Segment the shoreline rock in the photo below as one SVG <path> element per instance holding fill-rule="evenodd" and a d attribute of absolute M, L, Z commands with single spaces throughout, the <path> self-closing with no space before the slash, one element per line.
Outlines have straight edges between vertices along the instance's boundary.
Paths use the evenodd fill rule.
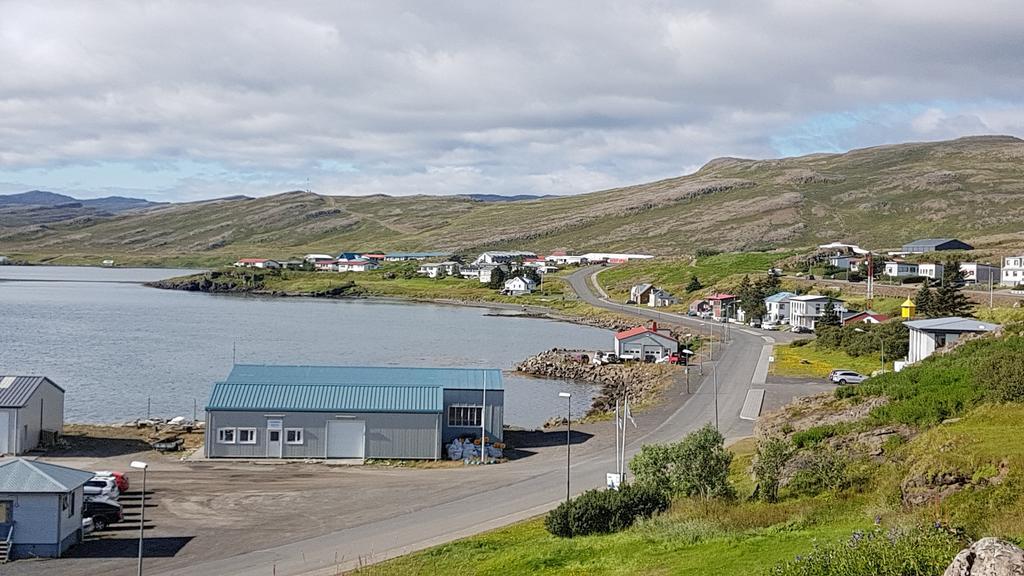
<path fill-rule="evenodd" d="M 629 394 L 632 406 L 637 407 L 651 401 L 669 384 L 676 367 L 665 364 L 649 364 L 634 362 L 619 364 L 596 365 L 591 363 L 592 351 L 554 349 L 530 357 L 518 364 L 515 371 L 552 379 L 582 381 L 601 385 L 601 392 L 594 400 L 588 416 L 606 413 L 614 409 L 615 399 L 625 393 Z"/>

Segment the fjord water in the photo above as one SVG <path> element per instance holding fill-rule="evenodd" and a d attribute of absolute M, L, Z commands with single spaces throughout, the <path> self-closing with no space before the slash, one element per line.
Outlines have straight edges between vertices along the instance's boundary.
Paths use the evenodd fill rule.
<path fill-rule="evenodd" d="M 553 347 L 593 349 L 611 347 L 609 331 L 554 321 L 500 316 L 510 314 L 505 310 L 394 302 L 216 295 L 163 290 L 142 286 L 142 282 L 186 274 L 189 270 L 0 266 L 0 374 L 45 374 L 66 389 L 65 414 L 67 421 L 109 423 L 145 417 L 150 399 L 153 417 L 192 416 L 194 400 L 198 405 L 200 419 L 213 382 L 226 377 L 234 357 L 239 363 L 512 368 L 518 360 Z M 518 376 L 505 372 L 506 425 L 536 428 L 551 417 L 565 415 L 558 391 L 572 391 L 575 415 L 585 412 L 597 390 L 591 385 Z"/>

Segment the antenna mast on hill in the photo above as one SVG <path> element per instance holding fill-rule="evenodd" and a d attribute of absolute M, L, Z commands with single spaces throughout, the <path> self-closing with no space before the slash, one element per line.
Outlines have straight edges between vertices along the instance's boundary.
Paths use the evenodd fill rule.
<path fill-rule="evenodd" d="M 307 193 L 311 193 L 310 179 L 311 178 L 307 177 L 307 186 L 306 191 Z"/>

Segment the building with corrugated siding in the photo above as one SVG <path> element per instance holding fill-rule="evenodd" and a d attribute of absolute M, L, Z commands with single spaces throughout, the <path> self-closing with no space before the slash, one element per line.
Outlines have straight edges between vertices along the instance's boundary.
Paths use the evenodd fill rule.
<path fill-rule="evenodd" d="M 68 548 L 82 541 L 82 508 L 85 483 L 93 477 L 93 473 L 57 465 L 18 458 L 0 459 L 0 540 L 9 541 L 9 558 L 60 557 Z"/>
<path fill-rule="evenodd" d="M 40 444 L 41 435 L 46 431 L 58 434 L 63 432 L 64 400 L 64 389 L 44 376 L 8 376 L 0 375 L 0 455 L 19 455 L 31 451 Z"/>
<path fill-rule="evenodd" d="M 360 459 L 441 459 L 443 445 L 459 437 L 479 438 L 483 417 L 489 442 L 502 439 L 504 394 L 501 370 L 491 369 L 321 366 L 235 365 L 227 379 L 214 385 L 206 411 L 206 456 L 215 458 Z"/>

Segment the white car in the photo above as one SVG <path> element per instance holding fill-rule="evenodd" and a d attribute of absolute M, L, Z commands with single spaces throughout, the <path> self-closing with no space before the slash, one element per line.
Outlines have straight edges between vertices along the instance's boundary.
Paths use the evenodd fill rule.
<path fill-rule="evenodd" d="M 854 384 L 858 384 L 867 379 L 867 377 L 857 372 L 850 370 L 838 369 L 831 372 L 828 378 L 831 382 L 841 385 Z"/>
<path fill-rule="evenodd" d="M 117 500 L 120 495 L 120 491 L 113 477 L 105 476 L 96 476 L 84 484 L 84 495 L 86 499 L 101 498 L 107 498 L 113 500 Z"/>

